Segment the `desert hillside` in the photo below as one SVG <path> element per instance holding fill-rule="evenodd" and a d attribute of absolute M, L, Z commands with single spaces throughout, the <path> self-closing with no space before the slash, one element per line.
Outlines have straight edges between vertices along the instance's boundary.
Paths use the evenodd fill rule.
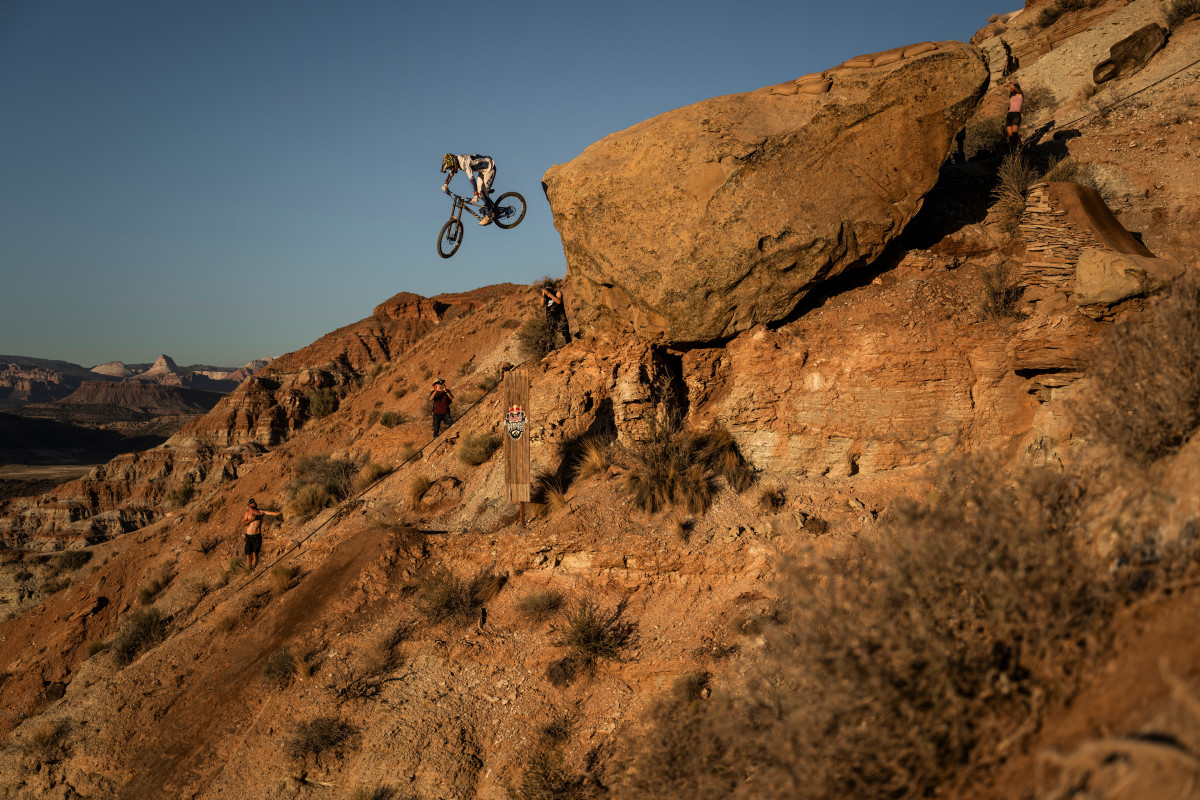
<path fill-rule="evenodd" d="M 0 504 L 0 798 L 897 798 L 1200 798 L 1200 664 L 1194 635 L 1200 512 L 1200 256 L 1193 199 L 1200 191 L 1200 9 L 1184 0 L 1031 0 L 1025 9 L 991 19 L 970 42 L 922 42 L 849 58 L 819 73 L 673 110 L 599 140 L 568 164 L 548 165 L 542 184 L 565 249 L 569 342 L 546 319 L 541 285 L 502 284 L 428 298 L 401 291 L 352 323 L 262 368 L 156 448 L 122 455 L 42 494 Z M 505 500 L 502 382 L 513 369 L 528 374 L 533 500 L 522 510 Z M 266 511 L 262 562 L 249 569 L 240 524 L 250 499 Z M 433 437 L 429 391 L 440 376 L 455 394 L 452 426 Z M 1005 141 L 1003 113 L 1015 78 L 1027 98 L 1018 141 Z M 815 180 L 778 186 L 801 163 Z M 128 390 L 107 381 L 86 390 L 97 397 Z"/>

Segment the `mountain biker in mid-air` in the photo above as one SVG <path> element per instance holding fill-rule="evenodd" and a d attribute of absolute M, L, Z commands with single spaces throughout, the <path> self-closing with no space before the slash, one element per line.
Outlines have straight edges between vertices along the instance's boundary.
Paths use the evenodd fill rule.
<path fill-rule="evenodd" d="M 442 186 L 443 192 L 450 193 L 448 186 L 451 179 L 459 170 L 464 171 L 474 191 L 472 202 L 483 201 L 486 210 L 485 215 L 480 221 L 479 225 L 488 225 L 494 220 L 495 210 L 489 195 L 496 171 L 495 161 L 490 157 L 481 155 L 455 155 L 447 153 L 443 159 L 441 172 L 450 172 Z"/>

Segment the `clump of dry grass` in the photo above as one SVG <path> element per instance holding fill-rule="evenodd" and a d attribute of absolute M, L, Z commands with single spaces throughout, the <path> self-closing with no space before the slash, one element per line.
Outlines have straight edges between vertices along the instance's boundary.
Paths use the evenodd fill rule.
<path fill-rule="evenodd" d="M 565 598 L 561 592 L 554 590 L 530 590 L 518 604 L 518 612 L 525 621 L 534 624 L 542 623 L 554 615 L 562 608 Z"/>
<path fill-rule="evenodd" d="M 21 749 L 39 765 L 58 763 L 67 753 L 67 739 L 70 729 L 69 723 L 65 720 L 55 720 L 47 719 L 31 723 L 21 742 Z"/>
<path fill-rule="evenodd" d="M 567 505 L 566 492 L 566 480 L 558 471 L 544 470 L 538 470 L 534 476 L 531 492 L 531 499 L 534 504 L 543 505 L 551 511 L 557 511 Z"/>
<path fill-rule="evenodd" d="M 1015 151 L 1004 156 L 997 173 L 997 182 L 992 192 L 994 203 L 993 207 L 1003 224 L 1009 229 L 1014 230 L 1026 206 L 1026 198 L 1031 185 L 1038 179 L 1038 173 L 1021 152 Z"/>
<path fill-rule="evenodd" d="M 264 682 L 273 687 L 280 690 L 288 688 L 294 681 L 298 671 L 298 665 L 295 656 L 285 647 L 274 652 L 263 664 L 262 671 Z"/>
<path fill-rule="evenodd" d="M 1168 28 L 1173 31 L 1180 26 L 1184 22 L 1192 18 L 1200 15 L 1200 0 L 1173 0 L 1173 1 L 1167 12 L 1166 20 Z"/>
<path fill-rule="evenodd" d="M 992 154 L 996 153 L 1005 146 L 1007 139 L 1005 128 L 1005 114 L 999 114 L 986 117 L 973 117 L 965 127 L 965 136 L 963 146 L 965 155 L 970 159 L 986 153 Z"/>
<path fill-rule="evenodd" d="M 652 514 L 672 506 L 679 506 L 694 514 L 702 513 L 708 509 L 715 491 L 717 478 L 724 478 L 729 486 L 737 492 L 743 492 L 754 483 L 754 471 L 742 456 L 735 441 L 725 428 L 716 427 L 704 432 L 694 432 L 672 424 L 657 425 L 652 436 L 631 451 L 631 469 L 625 481 L 636 505 Z"/>
<path fill-rule="evenodd" d="M 294 760 L 302 761 L 311 756 L 319 760 L 321 756 L 331 751 L 337 752 L 357 732 L 350 724 L 336 717 L 322 716 L 295 725 L 291 736 L 284 744 L 285 753 Z"/>
<path fill-rule="evenodd" d="M 327 507 L 346 498 L 353 492 L 364 464 L 355 459 L 337 459 L 324 455 L 302 457 L 297 463 L 294 477 L 287 490 L 291 499 L 291 512 L 303 518 L 307 518 Z M 263 522 L 274 518 L 266 517 Z"/>
<path fill-rule="evenodd" d="M 473 466 L 477 466 L 487 462 L 501 445 L 501 440 L 499 436 L 493 433 L 483 432 L 471 432 L 463 436 L 457 449 L 457 458 L 463 463 Z"/>
<path fill-rule="evenodd" d="M 516 333 L 517 349 L 521 360 L 533 362 L 539 361 L 555 349 L 556 343 L 557 330 L 546 315 L 539 313 L 528 318 L 521 326 Z"/>
<path fill-rule="evenodd" d="M 1017 269 L 1009 260 L 1003 260 L 996 263 L 982 266 L 979 273 L 982 292 L 982 309 L 989 318 L 996 321 L 1021 317 L 1017 307 L 1025 288 L 1020 284 Z"/>
<path fill-rule="evenodd" d="M 409 507 L 414 510 L 419 509 L 424 498 L 433 485 L 432 480 L 426 475 L 416 475 L 410 481 L 407 487 L 407 499 Z"/>
<path fill-rule="evenodd" d="M 138 590 L 139 603 L 144 606 L 151 605 L 158 596 L 171 582 L 175 578 L 174 562 L 168 562 L 148 577 Z"/>
<path fill-rule="evenodd" d="M 133 611 L 109 646 L 117 663 L 122 666 L 129 665 L 143 650 L 165 639 L 167 622 L 163 615 L 155 609 Z"/>
<path fill-rule="evenodd" d="M 783 490 L 773 483 L 762 487 L 759 498 L 758 506 L 760 510 L 765 513 L 773 513 L 783 508 L 786 503 L 786 496 Z"/>
<path fill-rule="evenodd" d="M 1144 465 L 1178 450 L 1200 426 L 1200 277 L 1190 272 L 1171 287 L 1171 294 L 1146 313 L 1115 328 L 1090 368 L 1096 390 L 1082 413 L 1091 431 L 1115 446 L 1129 460 Z"/>
<path fill-rule="evenodd" d="M 503 579 L 486 570 L 480 572 L 470 578 L 460 578 L 447 569 L 443 568 L 432 572 L 423 583 L 421 600 L 416 607 L 432 625 L 447 621 L 456 626 L 461 627 L 478 620 L 481 611 L 503 586 Z"/>
<path fill-rule="evenodd" d="M 277 596 L 284 594 L 292 585 L 299 571 L 295 566 L 278 563 L 273 566 L 270 571 L 270 576 L 272 592 Z"/>
<path fill-rule="evenodd" d="M 647 736 L 636 743 L 625 786 L 628 798 L 693 796 L 700 786 L 719 796 L 736 796 L 754 786 L 756 799 L 851 797 L 873 800 L 964 792 L 972 768 L 995 762 L 1036 731 L 1045 708 L 1075 690 L 1091 647 L 1099 643 L 1116 601 L 1106 574 L 1074 532 L 1082 489 L 1071 477 L 1035 471 L 1009 479 L 988 461 L 952 464 L 927 502 L 900 508 L 877 540 L 820 564 L 796 564 L 781 584 L 785 609 L 778 623 L 764 632 L 772 641 L 743 695 L 703 701 L 678 696 L 659 705 Z"/>
<path fill-rule="evenodd" d="M 616 659 L 624 648 L 631 642 L 633 635 L 633 626 L 621 620 L 625 604 L 620 604 L 611 611 L 604 611 L 590 598 L 581 598 L 564 612 L 564 624 L 556 645 L 570 648 L 571 654 L 579 665 L 589 667 L 602 659 Z"/>

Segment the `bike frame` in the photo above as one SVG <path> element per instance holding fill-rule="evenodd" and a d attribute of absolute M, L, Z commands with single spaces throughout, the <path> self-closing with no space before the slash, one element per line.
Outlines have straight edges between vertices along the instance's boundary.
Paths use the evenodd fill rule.
<path fill-rule="evenodd" d="M 452 200 L 453 206 L 451 215 L 451 219 L 461 222 L 461 215 L 464 210 L 478 220 L 482 220 L 483 216 L 482 213 L 477 213 L 476 209 L 480 209 L 481 211 L 485 208 L 482 203 L 475 203 L 451 191 L 449 193 L 453 199 Z"/>

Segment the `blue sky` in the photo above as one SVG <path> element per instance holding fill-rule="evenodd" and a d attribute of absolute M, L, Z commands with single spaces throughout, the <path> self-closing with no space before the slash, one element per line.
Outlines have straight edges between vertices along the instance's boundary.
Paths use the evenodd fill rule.
<path fill-rule="evenodd" d="M 463 5 L 371 0 L 0 0 L 0 353 L 60 359 L 89 366 L 112 359 L 143 363 L 165 352 L 179 362 L 237 366 L 253 358 L 282 355 L 363 317 L 397 291 L 434 294 L 566 273 L 566 264 L 539 178 L 550 165 L 568 161 L 597 139 L 659 113 L 710 97 L 782 82 L 862 54 L 925 40 L 967 39 L 994 14 L 1016 9 L 983 0 L 876 0 L 813 3 L 773 0 L 729 2 L 521 2 Z M 435 253 L 437 233 L 450 214 L 438 167 L 444 152 L 489 154 L 499 163 L 495 189 L 523 193 L 530 211 L 515 230 L 469 226 L 458 254 L 445 261 Z"/>

